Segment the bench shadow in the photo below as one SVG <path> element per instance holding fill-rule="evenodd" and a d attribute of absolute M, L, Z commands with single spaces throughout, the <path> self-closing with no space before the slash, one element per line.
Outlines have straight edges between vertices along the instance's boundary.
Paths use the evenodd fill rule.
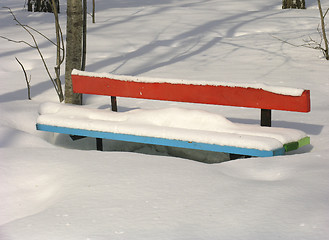
<path fill-rule="evenodd" d="M 286 128 L 299 130 L 304 132 L 309 135 L 320 135 L 324 127 L 324 125 L 313 124 L 297 122 L 284 121 L 280 120 L 275 120 L 277 121 L 272 121 L 272 126 L 275 127 Z M 232 118 L 226 118 L 232 122 L 236 123 L 249 124 L 259 125 L 261 120 L 249 119 L 238 118 L 234 118 L 230 117 Z M 135 108 L 118 106 L 118 111 L 121 112 L 126 112 L 132 110 L 139 109 L 139 107 L 133 107 Z M 100 109 L 111 109 L 111 105 L 109 104 L 104 104 L 98 107 Z"/>
<path fill-rule="evenodd" d="M 277 121 L 272 121 L 272 126 L 274 127 L 287 128 L 300 130 L 306 133 L 307 134 L 315 135 L 319 135 L 322 131 L 324 127 L 323 125 L 313 124 L 297 122 L 281 121 L 282 120 L 279 121 L 275 120 Z M 251 119 L 233 118 L 226 118 L 229 120 L 236 123 L 251 124 L 259 124 L 260 122 L 260 120 Z"/>
<path fill-rule="evenodd" d="M 140 107 L 129 107 L 117 106 L 118 108 L 118 112 L 125 112 L 137 109 L 140 109 Z M 111 104 L 104 104 L 102 105 L 101 105 L 97 108 L 100 109 L 107 110 L 111 110 Z"/>
<path fill-rule="evenodd" d="M 311 152 L 314 147 L 312 144 L 310 144 L 305 146 L 304 146 L 296 150 L 290 151 L 285 153 L 287 154 L 284 155 L 295 155 L 302 154 L 306 153 Z"/>
<path fill-rule="evenodd" d="M 230 154 L 226 153 L 215 152 L 199 150 L 164 146 L 149 144 L 138 143 L 112 140 L 108 139 L 103 139 L 103 152 L 127 152 L 134 153 L 157 156 L 174 157 L 210 164 L 215 163 L 219 163 L 231 160 Z M 54 145 L 68 149 L 73 149 L 87 151 L 92 151 L 96 150 L 96 139 L 94 138 L 88 137 L 75 140 L 72 140 L 70 136 L 66 134 L 61 134 L 57 133 L 50 138 L 49 142 Z M 54 134 L 52 133 L 45 133 L 48 134 Z"/>
<path fill-rule="evenodd" d="M 272 121 L 272 126 L 275 127 L 286 128 L 299 130 L 304 132 L 308 135 L 319 135 L 324 127 L 323 125 L 311 124 L 305 123 L 301 123 L 285 121 Z M 314 148 L 312 144 L 310 144 L 299 148 L 299 149 L 287 152 L 286 153 L 285 155 L 293 155 L 306 153 L 311 152 L 313 148 Z M 249 124 L 254 124 L 258 125 L 259 124 L 259 120 L 250 119 L 234 118 L 227 118 L 231 121 L 236 123 Z"/>

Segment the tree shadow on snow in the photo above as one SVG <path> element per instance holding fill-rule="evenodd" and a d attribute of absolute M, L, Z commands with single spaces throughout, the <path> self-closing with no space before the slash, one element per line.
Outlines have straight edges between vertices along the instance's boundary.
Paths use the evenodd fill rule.
<path fill-rule="evenodd" d="M 257 11 L 247 11 L 221 19 L 212 20 L 194 27 L 194 28 L 178 34 L 169 39 L 158 39 L 158 36 L 154 36 L 154 40 L 146 44 L 133 51 L 125 53 L 120 56 L 106 58 L 87 66 L 89 71 L 96 71 L 102 68 L 109 68 L 113 65 L 115 65 L 110 72 L 113 73 L 119 72 L 121 68 L 131 61 L 135 61 L 137 63 L 141 63 L 138 69 L 126 71 L 122 74 L 136 75 L 151 71 L 163 67 L 185 60 L 202 53 L 216 45 L 221 43 L 224 38 L 232 38 L 241 27 L 247 24 L 252 24 L 252 22 L 269 17 L 268 12 L 257 16 L 246 21 L 244 18 L 256 14 L 260 14 L 262 10 Z M 239 18 L 241 19 L 241 21 L 229 28 L 224 36 L 213 36 L 221 26 Z M 141 61 L 141 57 L 147 55 L 161 47 L 168 47 L 166 52 L 161 54 L 162 55 L 157 54 L 148 61 L 143 63 Z M 128 16 L 126 19 L 111 23 L 112 24 L 119 24 L 134 21 L 136 18 L 145 17 L 145 15 L 136 15 L 132 16 Z M 163 8 L 157 9 L 150 13 L 145 14 L 147 15 L 152 15 L 169 10 L 173 6 L 164 6 Z M 277 6 L 277 2 L 273 5 L 264 7 L 266 9 Z M 170 46 L 183 46 L 179 49 Z M 281 14 L 280 12 L 276 12 L 269 15 Z M 210 34 L 214 37 L 209 38 Z"/>

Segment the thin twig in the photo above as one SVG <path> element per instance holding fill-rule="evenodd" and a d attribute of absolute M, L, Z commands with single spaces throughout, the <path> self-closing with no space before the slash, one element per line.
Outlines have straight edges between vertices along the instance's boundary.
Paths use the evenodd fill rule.
<path fill-rule="evenodd" d="M 329 8 L 328 8 L 323 16 L 325 18 L 329 10 Z"/>
<path fill-rule="evenodd" d="M 55 46 L 56 46 L 58 45 L 54 42 L 52 40 L 42 33 L 34 28 L 28 25 L 23 25 L 26 27 L 34 31 L 46 39 L 50 42 Z"/>
<path fill-rule="evenodd" d="M 302 47 L 313 48 L 313 49 L 315 48 L 310 46 L 312 45 L 308 44 L 299 44 L 301 45 L 294 44 L 290 42 L 289 42 L 286 40 L 284 40 L 273 35 L 271 35 L 272 37 L 280 41 L 281 42 L 282 42 L 294 47 Z M 304 42 L 310 42 L 305 40 L 304 40 Z M 311 40 L 315 42 L 315 41 L 310 38 Z"/>
<path fill-rule="evenodd" d="M 318 26 L 317 30 L 321 39 L 320 38 L 320 42 L 318 42 L 313 39 L 309 36 L 309 40 L 302 40 L 306 43 L 304 44 L 299 44 L 301 45 L 294 44 L 286 40 L 284 40 L 273 35 L 270 35 L 274 38 L 286 44 L 290 45 L 294 47 L 304 47 L 312 49 L 321 50 L 323 53 L 325 57 L 327 57 L 326 53 L 326 49 L 322 47 L 323 37 L 322 37 L 323 35 L 320 29 L 320 26 Z"/>
<path fill-rule="evenodd" d="M 27 86 L 28 94 L 28 99 L 31 100 L 30 87 L 30 83 L 31 79 L 29 80 L 27 76 L 27 74 L 23 65 L 15 56 L 16 61 L 20 64 L 20 65 L 24 73 Z"/>
<path fill-rule="evenodd" d="M 0 36 L 0 38 L 2 38 L 11 42 L 18 43 L 23 43 L 27 45 L 32 48 L 36 48 L 36 47 L 25 41 L 21 40 L 16 40 L 10 39 L 6 37 L 2 36 Z"/>
<path fill-rule="evenodd" d="M 329 52 L 328 41 L 326 33 L 326 26 L 324 18 L 326 16 L 323 13 L 322 9 L 321 2 L 322 1 L 318 0 L 318 6 L 320 15 L 322 35 L 324 43 L 324 50 L 323 52 L 326 59 L 329 60 Z"/>

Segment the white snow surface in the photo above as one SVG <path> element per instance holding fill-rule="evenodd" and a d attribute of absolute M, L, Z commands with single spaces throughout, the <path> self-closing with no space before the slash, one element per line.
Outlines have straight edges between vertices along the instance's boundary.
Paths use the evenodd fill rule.
<path fill-rule="evenodd" d="M 283 87 L 277 86 L 272 86 L 262 83 L 256 83 L 252 84 L 248 83 L 240 83 L 226 82 L 210 81 L 202 80 L 196 81 L 181 79 L 169 79 L 159 78 L 143 77 L 122 75 L 118 75 L 106 73 L 100 73 L 81 71 L 74 69 L 72 71 L 73 75 L 94 77 L 103 78 L 107 78 L 125 81 L 137 82 L 154 83 L 167 83 L 174 84 L 197 85 L 203 85 L 220 86 L 237 87 L 258 89 L 262 89 L 266 91 L 283 95 L 297 96 L 301 96 L 305 89 Z"/>
<path fill-rule="evenodd" d="M 295 129 L 262 127 L 258 125 L 242 124 L 233 123 L 222 116 L 217 114 L 204 111 L 179 108 L 168 108 L 152 110 L 137 109 L 126 112 L 114 112 L 102 109 L 86 109 L 85 107 L 54 103 L 45 103 L 40 106 L 37 123 L 46 125 L 94 131 L 108 132 L 140 136 L 155 137 L 178 140 L 237 147 L 264 150 L 274 150 L 282 147 L 287 143 L 297 141 L 307 136 L 304 132 Z"/>
<path fill-rule="evenodd" d="M 316 1 L 306 1 L 307 10 L 282 10 L 278 0 L 238 0 L 234 1 L 220 0 L 139 0 L 111 1 L 97 0 L 96 5 L 96 23 L 92 24 L 88 16 L 87 71 L 154 78 L 212 81 L 270 85 L 311 90 L 312 111 L 308 114 L 273 110 L 273 126 L 304 131 L 311 139 L 311 144 L 284 156 L 265 158 L 251 158 L 208 164 L 178 157 L 173 149 L 111 141 L 104 141 L 105 152 L 96 152 L 94 139 L 84 139 L 74 142 L 66 135 L 42 132 L 35 129 L 40 104 L 47 102 L 58 102 L 57 96 L 35 49 L 0 38 L 0 240 L 47 240 L 168 239 L 231 239 L 252 240 L 256 239 L 277 240 L 303 239 L 310 240 L 329 239 L 329 100 L 329 67 L 321 52 L 313 49 L 293 46 L 283 41 L 302 46 L 307 39 L 321 40 L 316 29 L 320 21 Z M 119 113 L 142 109 L 145 113 L 162 109 L 188 109 L 222 115 L 234 124 L 259 125 L 259 110 L 184 103 L 118 98 Z M 10 7 L 21 22 L 37 29 L 55 41 L 53 16 L 47 13 L 30 13 L 23 9 L 24 0 L 0 0 L 0 36 L 32 42 L 30 36 L 14 22 L 6 7 Z M 37 41 L 51 72 L 56 62 L 56 50 L 52 43 L 35 33 Z M 109 97 L 85 95 L 83 107 L 104 111 L 110 104 Z M 31 79 L 32 100 L 28 100 L 24 75 L 15 57 L 21 61 Z M 67 1 L 61 1 L 60 21 L 65 34 L 66 21 L 65 10 Z M 193 157 L 213 157 L 207 153 L 192 153 Z M 329 8 L 329 0 L 322 0 L 323 9 Z"/>

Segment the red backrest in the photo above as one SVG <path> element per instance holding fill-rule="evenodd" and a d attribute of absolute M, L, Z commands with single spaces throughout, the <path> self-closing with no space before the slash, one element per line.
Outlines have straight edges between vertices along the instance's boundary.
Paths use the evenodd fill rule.
<path fill-rule="evenodd" d="M 124 97 L 172 101 L 208 104 L 266 109 L 302 112 L 310 112 L 310 91 L 305 89 L 300 96 L 283 95 L 261 89 L 245 87 L 208 85 L 182 84 L 163 82 L 148 82 L 120 80 L 111 78 L 92 76 L 85 76 L 72 74 L 72 82 L 74 92 L 78 93 Z"/>

